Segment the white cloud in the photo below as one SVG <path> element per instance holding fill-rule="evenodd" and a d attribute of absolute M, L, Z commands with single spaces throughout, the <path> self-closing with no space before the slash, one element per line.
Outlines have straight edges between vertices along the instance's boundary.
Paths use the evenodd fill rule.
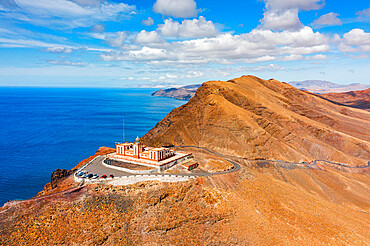
<path fill-rule="evenodd" d="M 218 32 L 215 26 L 212 21 L 208 21 L 202 16 L 200 16 L 199 19 L 183 20 L 181 24 L 178 22 L 171 19 L 166 19 L 164 24 L 158 25 L 158 31 L 160 31 L 162 35 L 170 37 L 194 38 L 205 37 L 210 37 L 215 36 Z"/>
<path fill-rule="evenodd" d="M 262 27 L 266 29 L 277 30 L 295 30 L 299 29 L 304 26 L 303 25 L 300 21 L 298 15 L 298 9 L 289 9 L 285 10 L 272 10 L 264 12 L 264 17 L 261 21 Z"/>
<path fill-rule="evenodd" d="M 364 30 L 360 29 L 352 29 L 352 30 L 348 32 L 343 35 L 343 38 L 338 45 L 338 47 L 341 51 L 346 52 L 370 52 L 370 33 L 366 33 Z"/>
<path fill-rule="evenodd" d="M 46 49 L 47 52 L 56 53 L 64 53 L 69 54 L 67 53 L 72 53 L 73 49 L 69 47 L 55 46 L 57 47 L 50 47 Z"/>
<path fill-rule="evenodd" d="M 370 7 L 361 11 L 357 11 L 359 12 L 355 13 L 361 17 L 370 17 Z"/>
<path fill-rule="evenodd" d="M 115 33 L 115 38 L 110 38 L 106 36 L 102 37 L 103 39 L 107 39 L 107 43 L 113 47 L 122 47 L 126 39 L 127 35 L 125 32 L 119 32 Z"/>
<path fill-rule="evenodd" d="M 325 2 L 325 0 L 264 0 L 267 9 L 292 9 L 311 10 L 316 10 L 320 9 L 324 6 Z"/>
<path fill-rule="evenodd" d="M 47 60 L 47 62 L 54 65 L 70 66 L 74 66 L 81 67 L 86 66 L 89 64 L 85 62 L 72 62 L 68 60 Z"/>
<path fill-rule="evenodd" d="M 170 37 L 174 37 L 178 36 L 179 31 L 180 27 L 180 26 L 179 22 L 175 21 L 174 21 L 171 19 L 166 19 L 164 23 L 165 24 L 160 24 L 158 25 L 158 29 L 161 33 L 162 35 Z"/>
<path fill-rule="evenodd" d="M 149 31 L 142 30 L 136 37 L 136 42 L 138 42 L 138 43 L 151 46 L 161 44 L 165 42 L 156 31 L 152 31 L 148 32 Z"/>
<path fill-rule="evenodd" d="M 93 32 L 95 32 L 100 33 L 105 32 L 105 26 L 100 24 L 97 24 L 93 26 L 90 30 Z"/>
<path fill-rule="evenodd" d="M 339 14 L 338 13 L 330 12 L 331 13 L 325 14 L 321 16 L 313 22 L 314 25 L 319 27 L 323 26 L 327 26 L 340 25 L 342 24 L 341 20 L 338 18 Z"/>
<path fill-rule="evenodd" d="M 325 1 L 321 0 L 264 0 L 265 6 L 264 18 L 260 20 L 261 24 L 260 28 L 275 30 L 297 30 L 303 27 L 303 25 L 299 19 L 298 13 L 303 10 L 306 11 L 319 9 L 323 7 Z"/>
<path fill-rule="evenodd" d="M 153 7 L 153 11 L 160 14 L 177 18 L 185 18 L 194 17 L 197 15 L 196 2 L 193 0 L 157 0 L 154 5 Z"/>
<path fill-rule="evenodd" d="M 305 27 L 297 31 L 290 31 L 274 32 L 270 30 L 254 29 L 249 33 L 238 35 L 233 35 L 229 33 L 224 33 L 214 37 L 172 42 L 165 45 L 154 47 L 145 46 L 138 49 L 107 53 L 102 55 L 103 60 L 128 60 L 139 61 L 151 64 L 192 64 L 208 63 L 229 64 L 239 62 L 245 62 L 250 63 L 255 62 L 275 60 L 277 56 L 281 57 L 293 55 L 308 55 L 318 53 L 326 52 L 330 49 L 328 37 L 318 32 L 313 32 L 312 28 Z M 148 35 L 150 32 L 143 31 L 143 34 Z"/>
<path fill-rule="evenodd" d="M 82 0 L 78 1 L 58 0 L 48 1 L 50 0 L 39 0 L 35 1 L 31 0 L 16 0 L 13 2 L 17 5 L 8 8 L 0 14 L 0 17 L 10 20 L 15 19 L 41 26 L 63 28 L 87 27 L 93 25 L 97 22 L 104 21 L 116 21 L 121 19 L 123 17 L 135 13 L 135 6 L 122 3 L 114 3 L 95 1 Z M 83 5 L 79 4 L 86 3 Z"/>
<path fill-rule="evenodd" d="M 144 19 L 141 23 L 146 26 L 150 26 L 154 24 L 154 20 L 150 17 L 146 18 L 148 19 Z"/>
<path fill-rule="evenodd" d="M 321 54 L 317 54 L 317 55 L 307 57 L 306 59 L 309 60 L 325 60 L 329 58 L 325 55 Z"/>
<path fill-rule="evenodd" d="M 16 39 L 4 38 L 0 38 L 0 46 L 3 47 L 44 47 L 44 48 L 48 47 L 52 47 L 56 46 L 56 44 L 43 42 L 43 41 L 28 39 Z"/>
<path fill-rule="evenodd" d="M 88 6 L 92 7 L 97 6 L 102 2 L 99 0 L 70 0 L 72 1 L 78 4 L 79 5 L 84 6 Z"/>

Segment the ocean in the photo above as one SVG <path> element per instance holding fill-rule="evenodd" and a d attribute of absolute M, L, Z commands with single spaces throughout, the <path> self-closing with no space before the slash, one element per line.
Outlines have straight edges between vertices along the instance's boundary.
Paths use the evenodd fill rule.
<path fill-rule="evenodd" d="M 31 88 L 1 87 L 0 92 L 0 196 L 0 206 L 9 200 L 27 199 L 32 197 L 42 190 L 45 184 L 49 182 L 51 173 L 56 169 L 71 169 L 80 161 L 94 154 L 100 146 L 115 147 L 115 142 L 123 140 L 123 116 L 125 120 L 125 140 L 132 141 L 138 136 L 142 136 L 174 108 L 181 106 L 185 102 L 170 98 L 154 97 L 149 94 L 156 89 L 139 89 L 53 88 Z"/>

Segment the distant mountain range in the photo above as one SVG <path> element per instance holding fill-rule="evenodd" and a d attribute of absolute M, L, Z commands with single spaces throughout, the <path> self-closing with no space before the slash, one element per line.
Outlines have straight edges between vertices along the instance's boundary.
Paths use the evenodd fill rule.
<path fill-rule="evenodd" d="M 196 91 L 201 85 L 202 84 L 196 84 L 192 85 L 189 85 L 181 87 L 176 88 L 162 89 L 159 90 L 151 94 L 152 96 L 171 97 L 180 100 L 188 100 L 192 97 L 193 97 Z"/>
<path fill-rule="evenodd" d="M 351 107 L 357 108 L 364 109 L 370 112 L 370 88 L 368 89 L 358 91 L 354 91 L 339 93 L 331 93 L 317 95 L 320 97 L 341 105 L 345 105 Z"/>
<path fill-rule="evenodd" d="M 330 93 L 339 93 L 353 91 L 364 90 L 370 88 L 370 85 L 355 83 L 343 85 L 334 83 L 329 81 L 313 80 L 306 80 L 304 81 L 295 81 L 287 82 L 291 85 L 297 88 L 298 89 L 312 92 L 317 94 Z"/>
<path fill-rule="evenodd" d="M 364 90 L 370 88 L 370 85 L 355 83 L 343 85 L 334 83 L 329 81 L 313 80 L 307 80 L 303 81 L 294 81 L 287 83 L 301 90 L 308 91 L 318 94 L 331 93 L 340 93 L 352 91 Z M 170 97 L 181 100 L 188 100 L 193 97 L 196 91 L 202 84 L 195 84 L 193 85 L 189 85 L 176 88 L 162 89 L 152 93 L 152 96 Z"/>

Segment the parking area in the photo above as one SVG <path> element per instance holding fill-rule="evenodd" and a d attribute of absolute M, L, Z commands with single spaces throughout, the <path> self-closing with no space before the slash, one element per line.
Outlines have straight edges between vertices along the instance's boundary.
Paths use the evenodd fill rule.
<path fill-rule="evenodd" d="M 102 161 L 106 158 L 104 157 L 98 157 L 89 165 L 82 170 L 82 171 L 86 171 L 89 173 L 94 174 L 98 174 L 99 176 L 106 175 L 109 177 L 109 175 L 113 174 L 116 177 L 127 176 L 134 175 L 134 174 L 121 171 L 109 168 L 106 167 L 102 165 Z"/>

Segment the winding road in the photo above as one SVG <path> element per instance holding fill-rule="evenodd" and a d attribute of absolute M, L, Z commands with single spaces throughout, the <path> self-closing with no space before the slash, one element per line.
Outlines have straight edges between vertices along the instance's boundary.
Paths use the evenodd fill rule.
<path fill-rule="evenodd" d="M 193 173 L 183 174 L 172 174 L 181 177 L 191 177 L 189 176 L 198 177 L 202 177 L 218 175 L 230 173 L 235 172 L 240 170 L 240 165 L 236 162 L 228 158 L 232 156 L 227 156 L 220 154 L 216 152 L 203 147 L 188 145 L 183 145 L 179 146 L 175 146 L 171 148 L 194 148 L 203 150 L 216 156 L 220 157 L 233 165 L 232 169 L 226 171 L 210 173 L 208 172 Z M 96 173 L 100 175 L 107 175 L 112 174 L 117 177 L 128 176 L 132 176 L 137 175 L 130 173 L 108 168 L 102 165 L 102 161 L 107 157 L 99 156 L 93 160 L 90 164 L 80 170 L 85 170 L 91 173 Z M 370 167 L 370 161 L 367 166 L 354 167 L 348 166 L 344 164 L 323 160 L 314 160 L 312 164 L 305 165 L 309 168 L 317 165 L 318 162 L 326 162 L 330 164 L 336 165 L 340 167 L 356 169 L 362 168 L 361 169 Z M 244 160 L 249 161 L 263 161 L 269 164 L 278 163 L 284 163 L 292 165 L 301 165 L 305 163 L 286 162 L 277 160 L 257 160 L 253 159 L 243 158 Z M 164 176 L 170 174 L 161 173 L 145 174 L 149 176 L 155 175 L 156 176 L 160 175 Z"/>

